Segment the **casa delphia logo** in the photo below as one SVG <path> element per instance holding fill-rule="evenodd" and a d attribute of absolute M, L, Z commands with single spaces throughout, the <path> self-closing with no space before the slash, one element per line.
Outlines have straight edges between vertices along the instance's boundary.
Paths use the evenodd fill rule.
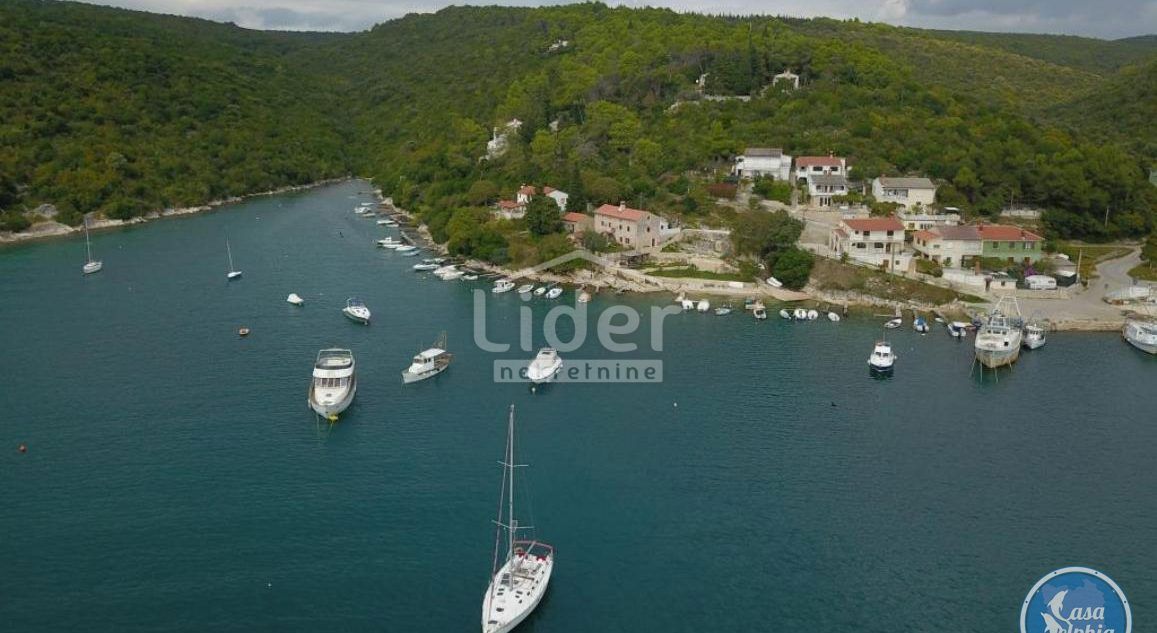
<path fill-rule="evenodd" d="M 1099 571 L 1083 567 L 1068 567 L 1054 571 L 1040 579 L 1029 592 L 1023 604 L 1020 619 L 1020 633 L 1131 633 L 1131 610 L 1125 595 L 1114 581 Z"/>

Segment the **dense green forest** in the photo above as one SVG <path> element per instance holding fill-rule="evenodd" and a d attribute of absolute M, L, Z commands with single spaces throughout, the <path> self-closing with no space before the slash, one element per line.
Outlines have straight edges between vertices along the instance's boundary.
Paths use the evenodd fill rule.
<path fill-rule="evenodd" d="M 43 201 L 59 205 L 74 223 L 87 210 L 119 216 L 348 173 L 372 176 L 388 195 L 421 214 L 434 235 L 462 254 L 521 260 L 543 259 L 567 245 L 490 218 L 484 207 L 525 182 L 568 190 L 572 208 L 620 200 L 695 222 L 713 215 L 712 186 L 725 172 L 730 159 L 748 145 L 775 146 L 795 155 L 833 152 L 851 157 L 855 177 L 923 173 L 941 181 L 940 200 L 975 214 L 996 214 L 1009 198 L 1046 208 L 1052 234 L 1097 240 L 1152 232 L 1157 191 L 1146 178 L 1157 159 L 1154 91 L 1157 44 L 1151 37 L 1120 40 L 926 31 L 850 21 L 700 16 L 659 9 L 612 8 L 597 3 L 539 8 L 460 7 L 393 20 L 364 33 L 332 35 L 251 32 L 222 24 L 66 3 L 12 0 L 0 5 L 0 204 L 9 219 Z M 500 159 L 482 160 L 493 129 L 516 117 L 523 122 Z M 694 83 L 705 72 L 713 95 L 753 95 L 749 102 L 701 100 Z M 770 77 L 788 67 L 802 76 L 800 91 L 769 87 Z"/>

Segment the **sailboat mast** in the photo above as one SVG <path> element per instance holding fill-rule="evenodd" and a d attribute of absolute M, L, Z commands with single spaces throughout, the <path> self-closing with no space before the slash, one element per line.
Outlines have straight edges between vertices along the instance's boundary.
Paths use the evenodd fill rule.
<path fill-rule="evenodd" d="M 229 263 L 229 270 L 231 273 L 234 269 L 233 262 L 231 255 L 231 249 L 229 241 L 227 239 L 227 252 Z"/>
<path fill-rule="evenodd" d="M 514 501 L 514 405 L 511 404 L 508 427 L 508 442 L 507 467 L 509 475 L 508 500 L 508 560 L 513 563 L 514 553 L 514 544 L 517 527 L 517 522 L 514 517 L 513 511 Z M 510 582 L 513 583 L 513 575 Z"/>
<path fill-rule="evenodd" d="M 87 219 L 87 215 L 84 215 L 84 224 L 86 240 L 86 250 L 87 262 L 92 262 L 91 243 L 90 245 L 89 231 Z"/>

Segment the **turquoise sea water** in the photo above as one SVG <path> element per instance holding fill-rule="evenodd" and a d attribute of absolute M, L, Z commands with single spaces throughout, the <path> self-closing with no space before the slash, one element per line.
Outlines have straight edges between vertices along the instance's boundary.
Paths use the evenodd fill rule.
<path fill-rule="evenodd" d="M 1048 570 L 1085 564 L 1111 575 L 1128 595 L 1140 630 L 1157 615 L 1153 544 L 1157 541 L 1157 363 L 1111 335 L 1056 334 L 997 381 L 970 378 L 971 349 L 938 330 L 924 338 L 906 329 L 891 334 L 899 359 L 891 380 L 869 378 L 866 363 L 880 320 L 802 323 L 689 314 L 666 318 L 662 348 L 629 356 L 663 361 L 662 384 L 558 384 L 534 394 L 524 385 L 493 382 L 493 360 L 532 356 L 517 349 L 520 299 L 512 293 L 485 297 L 489 338 L 516 344 L 506 355 L 482 352 L 472 342 L 472 290 L 489 284 L 441 281 L 409 270 L 416 260 L 371 247 L 387 230 L 350 213 L 369 185 L 353 182 L 308 192 L 259 199 L 207 214 L 93 235 L 105 271 L 83 278 L 83 240 L 64 240 L 0 249 L 0 631 L 476 631 L 490 567 L 506 408 L 518 406 L 519 446 L 539 536 L 558 548 L 550 594 L 519 631 L 562 632 L 789 631 L 1014 631 L 1026 591 Z M 358 399 L 338 425 L 319 430 L 305 400 L 311 365 L 319 347 L 351 346 L 359 362 Z M 412 354 L 445 330 L 457 359 L 448 372 L 433 380 L 404 387 L 399 374 Z M 361 296 L 375 313 L 373 326 L 356 326 L 338 313 L 350 295 Z M 600 296 L 590 305 L 594 314 L 618 303 L 645 309 L 666 300 Z M 611 358 L 592 337 L 570 358 Z M 227 284 L 225 238 L 245 278 Z M 307 299 L 302 309 L 283 302 L 290 291 Z M 630 338 L 649 347 L 647 326 Z M 538 319 L 550 305 L 532 301 Z"/>

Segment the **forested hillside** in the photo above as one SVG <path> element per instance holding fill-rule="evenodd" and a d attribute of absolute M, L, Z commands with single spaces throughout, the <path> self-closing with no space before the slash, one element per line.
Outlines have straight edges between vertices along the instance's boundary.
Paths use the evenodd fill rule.
<path fill-rule="evenodd" d="M 1154 156 L 1151 66 L 1131 66 L 1149 42 L 1080 40 L 1103 54 L 1101 64 L 1078 63 L 1061 54 L 1067 38 L 1023 36 L 1032 56 L 1017 49 L 1018 36 L 960 35 L 833 20 L 712 17 L 590 4 L 540 8 L 458 7 L 388 22 L 366 33 L 335 35 L 257 33 L 212 23 L 71 4 L 13 0 L 0 6 L 0 142 L 15 149 L 0 156 L 0 206 L 12 211 L 51 201 L 72 212 L 93 211 L 122 215 L 350 172 L 371 175 L 385 191 L 424 215 L 436 237 L 453 240 L 459 252 L 502 251 L 509 257 L 536 247 L 489 219 L 484 207 L 522 183 L 550 184 L 570 192 L 572 206 L 623 200 L 694 221 L 712 211 L 712 184 L 731 158 L 748 145 L 779 146 L 792 155 L 835 152 L 852 158 L 854 176 L 923 173 L 941 181 L 940 200 L 980 214 L 995 214 L 1010 197 L 1050 208 L 1050 221 L 1059 233 L 1092 238 L 1143 234 L 1154 229 L 1154 188 L 1145 180 Z M 514 118 L 524 121 L 501 158 L 482 161 L 491 130 Z M 771 77 L 788 67 L 802 76 L 798 92 L 769 86 Z M 754 95 L 749 102 L 703 100 L 694 83 L 705 72 L 710 95 Z"/>

